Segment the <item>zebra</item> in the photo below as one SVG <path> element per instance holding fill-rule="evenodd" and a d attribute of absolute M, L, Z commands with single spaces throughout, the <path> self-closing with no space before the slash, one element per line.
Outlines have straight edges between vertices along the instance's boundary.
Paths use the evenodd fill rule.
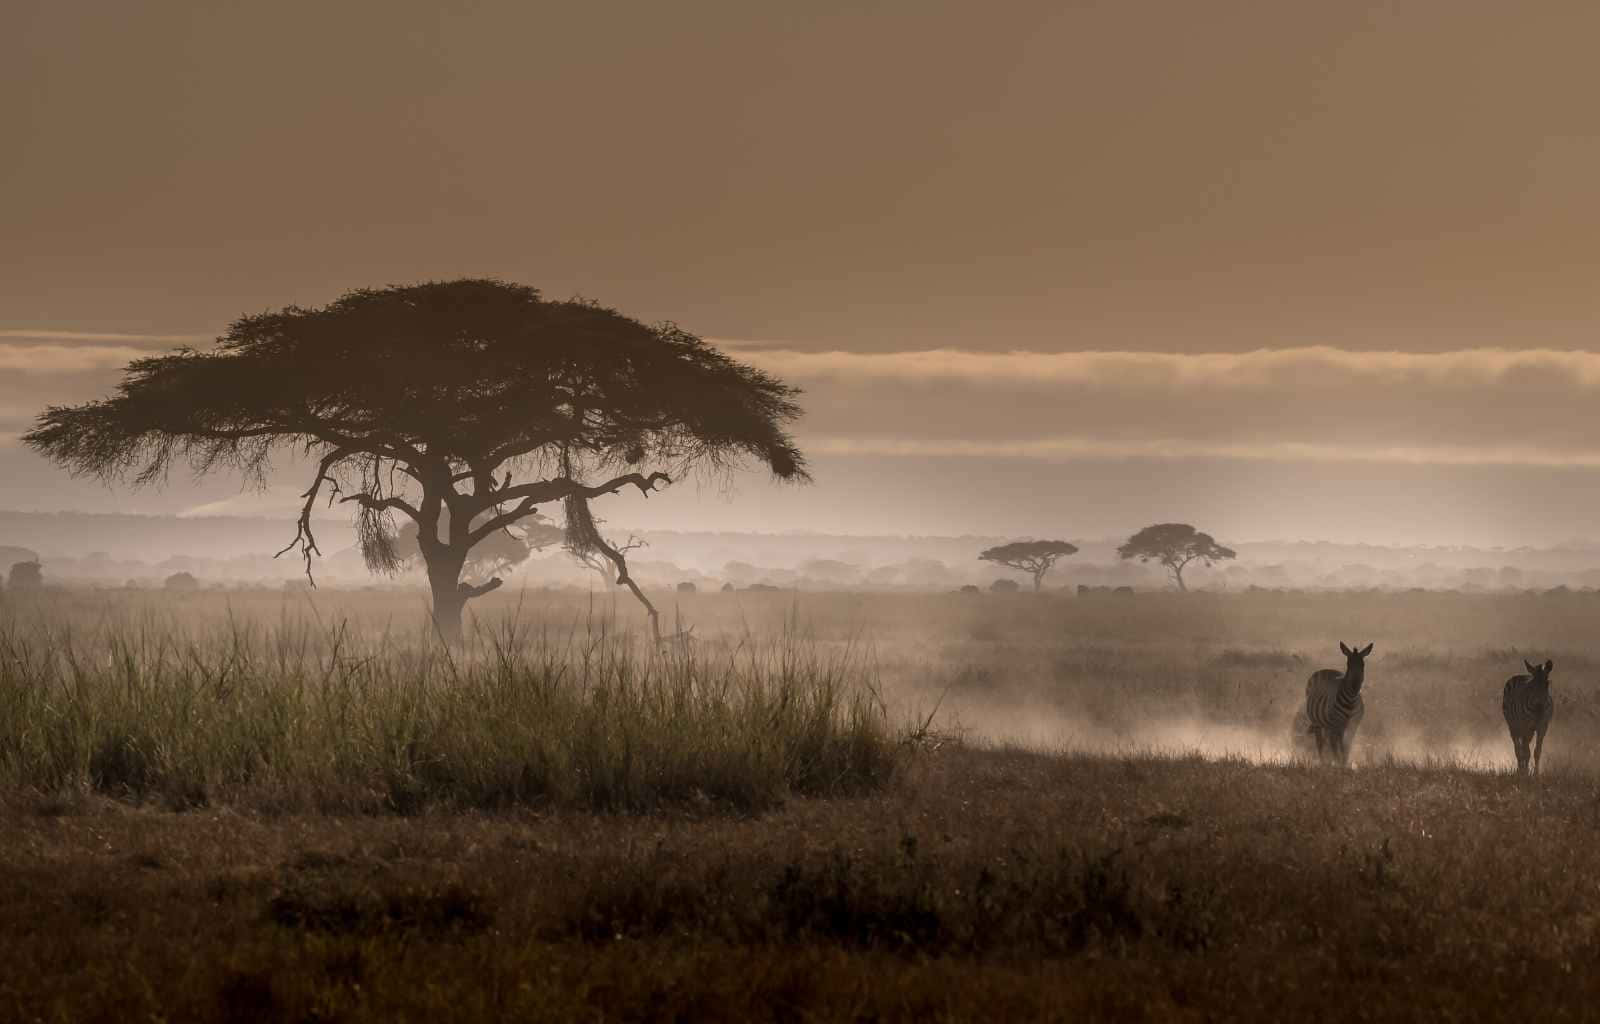
<path fill-rule="evenodd" d="M 1535 741 L 1532 752 L 1533 774 L 1538 774 L 1543 742 L 1554 713 L 1554 699 L 1550 692 L 1550 676 L 1554 661 L 1548 660 L 1541 666 L 1525 662 L 1529 674 L 1513 676 L 1505 683 L 1501 708 L 1516 752 L 1519 775 L 1528 773 L 1531 742 Z"/>
<path fill-rule="evenodd" d="M 1348 763 L 1349 749 L 1364 714 L 1364 706 L 1360 691 L 1364 680 L 1364 660 L 1373 650 L 1372 642 L 1360 650 L 1353 649 L 1340 642 L 1340 648 L 1348 660 L 1344 673 L 1331 669 L 1318 670 L 1309 677 L 1306 688 L 1306 704 L 1296 722 L 1315 738 L 1319 758 L 1327 748 L 1342 763 Z"/>

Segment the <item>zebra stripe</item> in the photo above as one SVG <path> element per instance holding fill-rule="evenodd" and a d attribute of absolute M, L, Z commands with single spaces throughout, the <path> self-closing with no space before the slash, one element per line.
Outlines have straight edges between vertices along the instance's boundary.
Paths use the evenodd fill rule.
<path fill-rule="evenodd" d="M 1503 690 L 1502 709 L 1517 757 L 1519 774 L 1527 774 L 1531 755 L 1534 774 L 1538 774 L 1543 742 L 1554 713 L 1554 699 L 1550 691 L 1550 674 L 1553 669 L 1553 660 L 1541 665 L 1534 665 L 1525 661 L 1529 674 L 1519 674 L 1508 679 Z"/>
<path fill-rule="evenodd" d="M 1343 673 L 1330 669 L 1319 670 L 1311 675 L 1307 682 L 1304 715 L 1306 727 L 1316 741 L 1319 757 L 1328 749 L 1342 763 L 1348 763 L 1348 751 L 1365 712 L 1361 691 L 1364 680 L 1364 660 L 1374 646 L 1369 643 L 1365 649 L 1355 650 L 1341 642 L 1340 648 L 1347 658 L 1347 668 Z"/>

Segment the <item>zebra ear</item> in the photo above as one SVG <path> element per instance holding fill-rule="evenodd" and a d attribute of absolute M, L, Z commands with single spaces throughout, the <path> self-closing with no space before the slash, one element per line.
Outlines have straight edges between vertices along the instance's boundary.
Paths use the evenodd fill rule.
<path fill-rule="evenodd" d="M 1370 642 L 1364 649 L 1360 651 L 1360 656 L 1364 658 L 1372 652 L 1374 646 L 1374 642 Z"/>
<path fill-rule="evenodd" d="M 1353 652 L 1342 640 L 1339 645 L 1342 653 L 1347 656 L 1351 656 Z"/>
<path fill-rule="evenodd" d="M 1531 673 L 1537 672 L 1538 670 L 1533 664 L 1525 659 L 1524 662 L 1525 668 Z"/>
<path fill-rule="evenodd" d="M 1553 670 L 1553 660 L 1547 660 L 1544 667 L 1544 670 L 1547 675 Z"/>

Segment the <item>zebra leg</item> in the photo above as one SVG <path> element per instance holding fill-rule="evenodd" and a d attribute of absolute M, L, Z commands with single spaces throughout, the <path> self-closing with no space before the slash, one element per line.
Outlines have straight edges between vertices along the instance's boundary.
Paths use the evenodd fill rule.
<path fill-rule="evenodd" d="M 1324 754 L 1324 746 L 1325 746 L 1323 729 L 1314 725 L 1311 730 L 1316 742 L 1317 752 L 1319 760 L 1323 758 Z"/>
<path fill-rule="evenodd" d="M 1536 742 L 1533 753 L 1533 774 L 1539 775 L 1539 766 L 1542 753 L 1542 747 L 1546 730 L 1545 728 L 1540 728 L 1536 734 Z"/>
<path fill-rule="evenodd" d="M 1514 736 L 1513 740 L 1518 764 L 1518 775 L 1524 775 L 1528 772 L 1529 752 L 1527 741 L 1523 737 Z"/>
<path fill-rule="evenodd" d="M 1344 730 L 1330 730 L 1330 738 L 1333 754 L 1341 765 L 1348 764 L 1348 752 L 1346 747 Z"/>

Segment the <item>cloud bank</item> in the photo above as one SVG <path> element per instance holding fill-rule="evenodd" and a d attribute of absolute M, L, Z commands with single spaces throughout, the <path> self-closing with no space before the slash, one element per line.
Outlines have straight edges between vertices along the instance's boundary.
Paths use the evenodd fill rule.
<path fill-rule="evenodd" d="M 901 458 L 1116 459 L 1220 459 L 1321 464 L 1335 462 L 1600 468 L 1600 352 L 1498 348 L 1429 353 L 1347 350 L 1324 346 L 1203 354 L 1120 351 L 1043 352 L 940 349 L 879 353 L 768 348 L 721 341 L 730 353 L 805 389 L 798 432 L 804 449 L 817 456 Z M 81 402 L 108 394 L 128 361 L 201 338 L 190 335 L 0 329 L 0 434 L 13 439 L 45 405 Z"/>
<path fill-rule="evenodd" d="M 32 374 L 71 373 L 120 368 L 132 361 L 150 355 L 150 350 L 126 346 L 101 345 L 9 344 L 0 343 L 0 371 Z"/>
<path fill-rule="evenodd" d="M 1402 447 L 1381 448 L 1310 443 L 1208 444 L 1173 439 L 1105 442 L 1073 438 L 1053 438 L 1019 441 L 932 441 L 859 439 L 809 436 L 802 447 L 812 455 L 877 456 L 924 458 L 1037 458 L 1061 460 L 1094 458 L 1227 459 L 1282 462 L 1369 462 L 1406 465 L 1580 467 L 1600 467 L 1600 453 L 1554 453 L 1534 448 L 1503 446 L 1492 448 Z"/>
<path fill-rule="evenodd" d="M 136 343 L 152 347 L 162 348 L 180 344 L 196 344 L 213 340 L 210 336 L 194 334 L 155 334 L 7 328 L 0 330 L 0 341 L 15 339 L 46 341 L 58 343 L 91 342 L 119 342 Z"/>
<path fill-rule="evenodd" d="M 812 451 L 841 455 L 961 456 L 1066 459 L 1101 458 L 1213 458 L 1317 462 L 1342 461 L 1459 465 L 1600 466 L 1600 433 L 1594 429 L 1600 388 L 1600 352 L 1535 349 L 1474 349 L 1439 353 L 1367 352 L 1317 346 L 1236 353 L 1189 354 L 1117 351 L 995 353 L 945 349 L 890 353 L 808 352 L 789 349 L 743 349 L 734 344 L 733 354 L 805 389 L 802 431 Z"/>
<path fill-rule="evenodd" d="M 1199 354 L 1093 350 L 1057 353 L 1019 351 L 987 352 L 946 348 L 886 353 L 749 348 L 732 341 L 727 346 L 740 357 L 782 376 L 796 378 L 913 381 L 957 380 L 977 385 L 1011 382 L 1043 383 L 1140 389 L 1204 387 L 1241 390 L 1299 385 L 1312 376 L 1333 377 L 1378 387 L 1410 382 L 1467 386 L 1502 383 L 1520 376 L 1549 377 L 1600 390 L 1600 353 L 1579 350 L 1484 348 L 1432 353 L 1351 350 L 1320 346 Z"/>

